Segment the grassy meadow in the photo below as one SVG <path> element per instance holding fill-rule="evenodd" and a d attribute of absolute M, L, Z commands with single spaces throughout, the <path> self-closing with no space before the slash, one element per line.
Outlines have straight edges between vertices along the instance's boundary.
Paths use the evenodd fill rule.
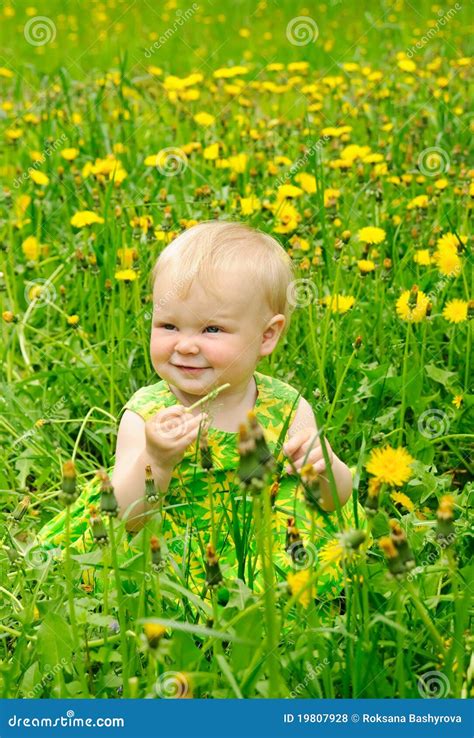
<path fill-rule="evenodd" d="M 206 0 L 179 7 L 177 2 L 50 1 L 42 6 L 10 0 L 0 7 L 0 276 L 2 364 L 0 403 L 0 692 L 3 697 L 287 697 L 472 697 L 472 436 L 471 328 L 474 311 L 469 223 L 474 193 L 468 150 L 471 136 L 468 7 L 419 2 L 296 5 L 288 1 L 216 3 Z M 62 471 L 74 462 L 78 492 L 113 460 L 120 409 L 138 388 L 158 381 L 150 362 L 148 344 L 152 310 L 148 274 L 158 254 L 183 228 L 214 218 L 242 221 L 278 237 L 296 265 L 291 326 L 282 343 L 257 368 L 298 388 L 313 406 L 321 429 L 353 473 L 353 507 L 359 501 L 367 513 L 365 534 L 339 527 L 321 549 L 316 538 L 300 543 L 311 554 L 292 558 L 289 543 L 266 536 L 279 503 L 270 504 L 270 476 L 261 495 L 253 488 L 257 559 L 262 562 L 266 586 L 262 592 L 225 578 L 199 596 L 187 587 L 185 557 L 159 538 L 167 498 L 160 500 L 144 529 L 130 544 L 135 555 L 129 567 L 119 565 L 115 551 L 125 535 L 123 524 L 101 513 L 109 541 L 82 555 L 66 542 L 64 555 L 56 555 L 36 542 L 36 532 L 67 504 Z M 329 564 L 344 572 L 344 589 L 330 604 L 312 597 L 314 583 Z M 274 565 L 273 549 L 289 549 L 287 573 Z M 104 586 L 98 591 L 90 582 L 91 569 Z"/>

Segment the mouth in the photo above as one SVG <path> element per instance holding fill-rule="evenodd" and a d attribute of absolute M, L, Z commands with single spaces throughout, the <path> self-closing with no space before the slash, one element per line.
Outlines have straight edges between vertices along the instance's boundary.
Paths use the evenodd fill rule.
<path fill-rule="evenodd" d="M 196 374 L 206 370 L 210 368 L 211 367 L 196 367 L 180 365 L 175 365 L 173 364 L 174 367 L 184 372 L 190 373 L 192 374 Z"/>

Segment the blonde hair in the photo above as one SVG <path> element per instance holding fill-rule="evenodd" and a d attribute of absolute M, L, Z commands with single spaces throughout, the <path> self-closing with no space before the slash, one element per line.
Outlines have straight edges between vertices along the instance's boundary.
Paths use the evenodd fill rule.
<path fill-rule="evenodd" d="M 218 290 L 212 287 L 217 284 L 216 276 L 221 272 L 232 272 L 237 269 L 248 273 L 243 278 L 247 284 L 252 282 L 274 314 L 283 314 L 286 320 L 283 335 L 287 331 L 294 306 L 288 299 L 289 288 L 294 279 L 294 265 L 290 257 L 277 240 L 265 233 L 239 222 L 205 221 L 186 230 L 174 239 L 162 252 L 156 261 L 151 274 L 151 290 L 156 278 L 163 269 L 170 270 L 174 285 L 172 293 L 181 299 L 186 298 L 194 278 L 200 279 L 209 291 L 218 294 Z"/>

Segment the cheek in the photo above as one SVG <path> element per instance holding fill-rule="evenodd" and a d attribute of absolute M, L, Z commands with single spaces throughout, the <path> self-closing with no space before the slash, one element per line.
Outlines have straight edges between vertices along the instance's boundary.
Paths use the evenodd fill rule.
<path fill-rule="evenodd" d="M 167 353 L 167 344 L 168 342 L 161 337 L 159 338 L 155 331 L 152 331 L 150 339 L 150 350 L 151 354 L 156 356 L 161 355 Z"/>

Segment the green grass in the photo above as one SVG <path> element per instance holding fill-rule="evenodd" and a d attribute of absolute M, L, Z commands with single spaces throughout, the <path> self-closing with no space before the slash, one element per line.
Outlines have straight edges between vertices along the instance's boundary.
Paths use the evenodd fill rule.
<path fill-rule="evenodd" d="M 468 235 L 470 209 L 468 85 L 466 9 L 460 10 L 425 43 L 420 41 L 440 16 L 428 3 L 401 9 L 368 3 L 365 13 L 341 2 L 320 10 L 316 42 L 301 46 L 288 42 L 287 23 L 300 14 L 291 3 L 269 3 L 260 13 L 253 3 L 234 3 L 221 20 L 217 4 L 206 3 L 149 58 L 144 53 L 172 24 L 176 10 L 161 21 L 149 3 L 117 3 L 100 18 L 82 4 L 50 1 L 47 12 L 56 29 L 55 40 L 37 47 L 25 42 L 26 9 L 12 2 L 16 15 L 2 19 L 0 65 L 14 74 L 0 77 L 0 177 L 0 253 L 3 363 L 1 409 L 0 648 L 3 697 L 142 696 L 186 691 L 197 697 L 420 697 L 436 671 L 433 690 L 450 697 L 469 696 L 471 557 L 469 499 L 472 494 L 472 406 L 470 321 L 451 323 L 442 315 L 449 300 L 472 301 L 472 268 Z M 26 554 L 37 530 L 58 510 L 62 464 L 74 457 L 81 484 L 112 463 L 120 409 L 138 387 L 157 381 L 148 354 L 151 302 L 147 275 L 167 240 L 189 223 L 215 217 L 242 220 L 271 233 L 280 223 L 276 199 L 278 185 L 303 171 L 316 177 L 318 190 L 292 200 L 300 219 L 288 233 L 275 233 L 295 261 L 305 294 L 283 343 L 257 368 L 297 387 L 312 404 L 333 447 L 354 472 L 354 499 L 366 500 L 369 477 L 365 468 L 371 449 L 404 446 L 415 460 L 412 478 L 399 489 L 413 501 L 413 512 L 392 500 L 387 489 L 371 525 L 373 542 L 362 558 L 346 562 L 347 583 L 340 601 L 306 608 L 289 595 L 283 575 L 267 570 L 279 582 L 266 598 L 227 581 L 231 597 L 227 605 L 191 594 L 173 575 L 144 570 L 142 553 L 130 568 L 118 570 L 109 548 L 60 561 Z M 416 558 L 415 575 L 393 579 L 377 541 L 388 533 L 389 517 L 399 520 Z M 439 238 L 449 232 L 457 242 L 461 267 L 448 277 L 435 261 L 424 267 L 413 260 L 417 249 L 435 254 Z M 431 314 L 411 325 L 397 315 L 397 299 L 415 284 L 431 299 Z M 435 540 L 436 510 L 444 494 L 454 495 L 456 541 L 445 550 Z M 202 73 L 198 100 L 173 99 L 162 86 L 167 75 L 185 76 Z M 360 158 L 347 170 L 332 167 L 348 144 L 367 146 L 387 164 L 386 171 Z M 114 152 L 128 174 L 121 184 L 82 169 Z M 164 170 L 144 164 L 146 157 L 196 141 L 202 148 L 179 158 L 177 174 L 166 159 Z M 212 77 L 216 68 L 236 65 L 248 67 L 238 96 Z M 135 249 L 138 279 L 128 284 L 115 278 L 121 248 Z M 201 150 L 219 142 L 221 159 L 246 153 L 244 172 L 218 167 Z M 155 652 L 149 649 L 142 627 L 146 618 L 160 618 L 168 629 Z M 105 594 L 81 589 L 81 573 L 92 565 L 109 585 Z M 105 222 L 76 230 L 69 219 L 79 210 L 94 210 Z M 365 249 L 356 232 L 367 225 L 384 229 L 383 242 Z M 345 314 L 330 311 L 321 300 L 337 293 L 356 298 Z M 28 175 L 34 150 L 45 157 L 38 169 L 48 176 L 48 185 L 35 185 Z M 241 213 L 240 198 L 254 194 L 263 207 L 248 216 Z M 269 63 L 309 62 L 304 71 L 265 69 Z M 216 122 L 207 128 L 194 123 L 194 114 L 212 112 Z M 417 43 L 412 72 L 396 64 Z M 356 264 L 362 258 L 373 260 L 376 270 L 364 276 Z M 30 506 L 20 521 L 12 513 L 25 494 Z M 47 247 L 34 254 L 23 245 L 30 235 Z M 325 140 L 325 128 L 352 126 L 345 134 Z M 148 231 L 131 222 L 142 215 L 153 219 Z M 77 147 L 78 158 L 68 163 L 59 152 Z M 428 195 L 427 207 L 408 207 L 420 195 Z M 338 196 L 324 204 L 323 190 L 338 190 Z M 154 515 L 149 532 L 159 532 L 159 516 Z M 84 672 L 72 654 L 85 654 Z M 162 68 L 161 77 L 149 73 L 149 64 Z M 428 150 L 438 151 L 432 170 Z M 270 544 L 262 534 L 260 551 Z"/>

